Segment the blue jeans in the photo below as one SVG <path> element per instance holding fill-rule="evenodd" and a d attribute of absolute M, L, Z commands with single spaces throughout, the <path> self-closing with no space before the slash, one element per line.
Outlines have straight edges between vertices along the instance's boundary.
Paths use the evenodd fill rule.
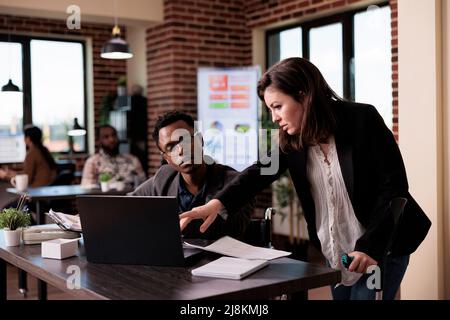
<path fill-rule="evenodd" d="M 400 285 L 409 263 L 409 255 L 404 256 L 390 257 L 387 258 L 383 276 L 384 278 L 382 283 L 383 295 L 383 300 L 394 300 L 397 291 Z M 331 287 L 332 295 L 334 300 L 375 300 L 376 296 L 376 290 L 367 288 L 367 280 L 372 274 L 364 274 L 354 285 L 350 286 L 339 285 L 337 288 Z"/>

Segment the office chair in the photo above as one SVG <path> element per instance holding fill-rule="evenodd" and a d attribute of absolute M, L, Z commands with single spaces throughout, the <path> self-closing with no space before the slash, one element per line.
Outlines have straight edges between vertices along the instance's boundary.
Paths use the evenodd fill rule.
<path fill-rule="evenodd" d="M 50 186 L 72 185 L 74 178 L 74 172 L 66 169 L 67 170 L 63 170 L 57 174 L 56 178 L 48 185 Z"/>
<path fill-rule="evenodd" d="M 404 211 L 405 206 L 407 203 L 407 199 L 402 197 L 397 197 L 392 199 L 390 203 L 390 208 L 393 215 L 394 221 L 394 226 L 393 231 L 386 247 L 385 252 L 382 259 L 380 264 L 381 266 L 381 290 L 377 291 L 376 298 L 378 300 L 383 300 L 383 286 L 385 281 L 384 276 L 387 264 L 387 260 L 391 253 L 392 248 L 398 229 L 399 222 Z"/>
<path fill-rule="evenodd" d="M 265 210 L 264 218 L 252 218 L 248 227 L 245 233 L 244 240 L 247 243 L 255 246 L 272 248 L 271 237 L 271 223 L 272 215 L 276 213 L 276 209 L 270 207 Z"/>

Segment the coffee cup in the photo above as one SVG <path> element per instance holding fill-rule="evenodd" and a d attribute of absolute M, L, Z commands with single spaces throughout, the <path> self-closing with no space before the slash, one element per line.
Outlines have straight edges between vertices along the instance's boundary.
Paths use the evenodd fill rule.
<path fill-rule="evenodd" d="M 16 176 L 12 177 L 10 181 L 12 185 L 16 188 L 17 191 L 22 192 L 28 189 L 28 175 L 26 174 L 17 174 Z"/>

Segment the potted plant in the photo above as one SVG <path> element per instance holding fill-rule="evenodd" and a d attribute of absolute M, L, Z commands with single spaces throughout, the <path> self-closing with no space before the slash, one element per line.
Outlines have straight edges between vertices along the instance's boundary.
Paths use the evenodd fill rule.
<path fill-rule="evenodd" d="M 123 191 L 125 188 L 125 179 L 121 176 L 117 176 L 114 183 L 114 188 L 118 191 Z"/>
<path fill-rule="evenodd" d="M 127 94 L 127 80 L 126 76 L 122 75 L 124 76 L 120 76 L 117 81 L 117 95 L 120 96 L 126 96 Z"/>
<path fill-rule="evenodd" d="M 26 196 L 22 196 L 19 201 L 17 208 L 11 208 L 3 209 L 0 215 L 0 228 L 4 229 L 5 245 L 8 246 L 16 246 L 20 245 L 21 236 L 23 228 L 31 224 L 31 218 L 30 214 L 24 211 L 23 208 L 25 201 Z"/>
<path fill-rule="evenodd" d="M 109 92 L 104 96 L 103 96 L 101 104 L 100 113 L 99 125 L 111 124 L 110 123 L 110 113 L 114 108 L 114 103 L 117 98 L 117 93 L 112 91 L 113 92 Z"/>
<path fill-rule="evenodd" d="M 111 180 L 112 176 L 113 175 L 109 172 L 101 172 L 99 175 L 99 180 L 101 187 L 102 192 L 106 192 L 109 191 L 109 181 Z"/>

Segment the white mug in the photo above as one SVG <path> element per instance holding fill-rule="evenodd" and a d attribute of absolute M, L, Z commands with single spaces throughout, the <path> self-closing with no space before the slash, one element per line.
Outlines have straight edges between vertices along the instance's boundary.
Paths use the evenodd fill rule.
<path fill-rule="evenodd" d="M 26 174 L 17 174 L 16 176 L 12 177 L 10 181 L 12 185 L 16 188 L 17 191 L 22 192 L 26 190 L 28 186 L 28 175 Z"/>

